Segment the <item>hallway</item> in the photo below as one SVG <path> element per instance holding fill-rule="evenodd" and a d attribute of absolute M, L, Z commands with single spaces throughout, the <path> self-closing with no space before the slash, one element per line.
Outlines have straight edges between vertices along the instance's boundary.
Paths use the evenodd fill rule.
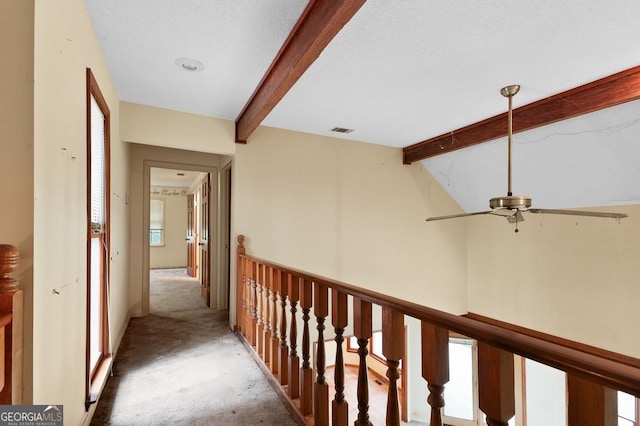
<path fill-rule="evenodd" d="M 152 270 L 150 278 L 150 302 L 151 314 L 147 317 L 131 319 L 115 361 L 113 375 L 108 381 L 92 421 L 92 425 L 247 425 L 259 424 L 272 425 L 297 425 L 243 345 L 228 327 L 228 311 L 216 312 L 208 309 L 200 295 L 199 281 L 187 276 L 183 269 L 167 270 Z"/>

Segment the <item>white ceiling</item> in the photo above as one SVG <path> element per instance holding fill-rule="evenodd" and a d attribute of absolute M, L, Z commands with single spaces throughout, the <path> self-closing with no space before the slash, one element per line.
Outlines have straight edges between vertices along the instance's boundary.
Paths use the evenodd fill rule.
<path fill-rule="evenodd" d="M 465 0 L 368 0 L 264 121 L 264 125 L 391 146 L 404 147 L 506 111 L 506 102 L 498 90 L 508 84 L 518 83 L 523 87 L 513 101 L 517 107 L 640 64 L 640 3 L 636 0 L 603 1 L 491 0 L 476 2 Z M 308 2 L 300 0 L 182 0 L 84 0 L 122 100 L 235 120 Z M 535 207 L 576 207 L 638 203 L 640 147 L 637 139 L 640 103 L 633 102 L 609 111 L 595 113 L 516 135 L 514 151 L 514 193 L 533 196 Z M 494 141 L 421 162 L 438 179 L 465 210 L 486 210 L 488 198 L 506 193 L 506 155 L 504 141 Z M 178 57 L 189 57 L 204 63 L 203 72 L 187 73 L 173 63 Z M 352 133 L 337 136 L 329 130 L 337 126 L 355 129 Z"/>

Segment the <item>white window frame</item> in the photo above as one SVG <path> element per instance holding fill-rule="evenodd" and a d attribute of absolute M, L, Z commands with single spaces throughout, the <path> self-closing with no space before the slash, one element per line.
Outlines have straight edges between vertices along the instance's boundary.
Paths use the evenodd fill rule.
<path fill-rule="evenodd" d="M 149 237 L 149 241 L 150 247 L 161 247 L 165 245 L 165 199 L 158 197 L 150 197 L 150 208 Z M 154 202 L 160 202 L 160 210 L 161 216 L 159 221 L 161 228 L 154 228 L 153 212 L 154 212 L 153 206 Z M 151 234 L 154 231 L 159 231 L 160 237 L 160 242 L 155 243 L 152 241 Z"/>

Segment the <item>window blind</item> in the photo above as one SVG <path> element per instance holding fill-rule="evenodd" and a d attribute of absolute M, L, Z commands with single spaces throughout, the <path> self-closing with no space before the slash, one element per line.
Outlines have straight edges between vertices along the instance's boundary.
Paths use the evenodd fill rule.
<path fill-rule="evenodd" d="M 103 232 L 105 225 L 105 144 L 104 116 L 98 104 L 93 95 L 91 97 L 91 210 L 90 208 L 92 232 Z"/>

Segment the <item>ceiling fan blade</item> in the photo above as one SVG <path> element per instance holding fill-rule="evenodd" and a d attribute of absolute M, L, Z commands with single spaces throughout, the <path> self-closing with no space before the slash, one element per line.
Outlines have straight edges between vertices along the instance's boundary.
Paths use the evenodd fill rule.
<path fill-rule="evenodd" d="M 459 214 L 443 216 L 426 218 L 426 221 L 432 221 L 448 219 L 466 217 L 470 216 L 488 214 L 493 212 L 491 211 L 483 211 L 481 212 L 476 212 Z"/>
<path fill-rule="evenodd" d="M 547 209 L 529 208 L 528 211 L 532 213 L 558 214 L 565 215 L 596 217 L 609 218 L 620 219 L 628 217 L 628 215 L 623 213 L 600 212 L 588 211 L 567 210 L 563 209 Z"/>

